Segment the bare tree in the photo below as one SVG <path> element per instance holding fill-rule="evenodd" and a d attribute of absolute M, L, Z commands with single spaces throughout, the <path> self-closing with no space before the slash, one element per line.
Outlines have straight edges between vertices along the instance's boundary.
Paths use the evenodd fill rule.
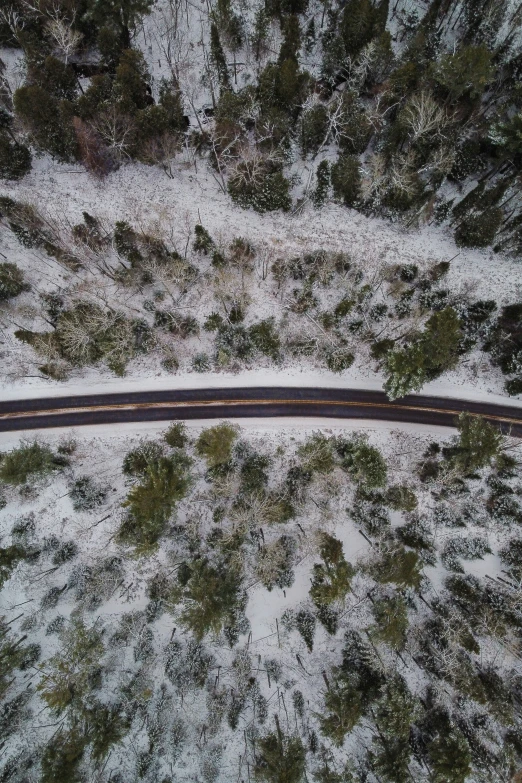
<path fill-rule="evenodd" d="M 132 118 L 122 113 L 117 106 L 113 105 L 99 114 L 91 123 L 93 128 L 114 153 L 118 160 L 122 160 L 129 157 L 129 149 L 133 139 L 134 125 Z"/>
<path fill-rule="evenodd" d="M 178 136 L 168 132 L 166 132 L 161 135 L 153 138 L 146 144 L 144 157 L 146 161 L 160 166 L 160 167 L 170 179 L 174 179 L 174 172 L 173 168 L 174 158 L 181 148 L 181 142 Z"/>
<path fill-rule="evenodd" d="M 439 106 L 429 91 L 424 90 L 414 94 L 407 104 L 402 113 L 402 119 L 407 128 L 410 130 L 410 140 L 413 145 L 421 138 L 427 135 L 433 135 L 444 137 L 444 131 L 452 120 L 445 110 Z"/>
<path fill-rule="evenodd" d="M 83 35 L 78 31 L 73 29 L 72 24 L 70 24 L 62 18 L 52 18 L 45 26 L 48 35 L 54 45 L 54 50 L 63 57 L 65 64 L 67 64 L 69 59 L 78 49 Z"/>

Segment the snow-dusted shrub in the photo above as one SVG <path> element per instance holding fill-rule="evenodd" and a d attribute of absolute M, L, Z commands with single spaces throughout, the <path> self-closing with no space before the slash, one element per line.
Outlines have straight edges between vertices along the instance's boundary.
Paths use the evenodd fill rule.
<path fill-rule="evenodd" d="M 91 511 L 104 503 L 108 492 L 108 486 L 97 483 L 92 477 L 84 476 L 77 479 L 72 486 L 69 494 L 75 511 Z"/>
<path fill-rule="evenodd" d="M 9 484 L 20 485 L 25 483 L 29 477 L 43 476 L 64 467 L 67 463 L 66 458 L 60 455 L 55 455 L 49 446 L 34 440 L 32 441 L 22 441 L 21 445 L 9 452 L 0 455 L 0 480 Z"/>
<path fill-rule="evenodd" d="M 202 372 L 200 373 L 208 372 L 211 368 L 211 363 L 208 354 L 202 352 L 195 355 L 192 360 L 192 368 L 197 372 Z"/>
<path fill-rule="evenodd" d="M 254 155 L 251 159 L 239 161 L 231 173 L 228 182 L 228 191 L 235 203 L 246 208 L 251 207 L 261 213 L 281 209 L 288 212 L 292 203 L 289 192 L 290 183 L 284 176 L 276 163 L 259 155 Z"/>
<path fill-rule="evenodd" d="M 0 264 L 0 301 L 2 302 L 18 296 L 24 291 L 28 291 L 30 287 L 24 280 L 24 274 L 22 270 L 18 268 L 14 263 L 4 262 Z"/>
<path fill-rule="evenodd" d="M 486 554 L 492 552 L 486 539 L 480 536 L 467 536 L 457 536 L 446 542 L 443 550 L 442 557 L 446 555 L 454 555 L 467 560 L 480 559 Z"/>
<path fill-rule="evenodd" d="M 63 592 L 63 590 L 57 587 L 52 587 L 44 594 L 40 602 L 41 609 L 44 611 L 56 607 L 57 604 Z"/>
<path fill-rule="evenodd" d="M 79 548 L 75 541 L 69 539 L 68 541 L 60 542 L 53 555 L 52 561 L 54 565 L 61 565 L 75 558 L 79 552 Z"/>
<path fill-rule="evenodd" d="M 361 500 L 357 499 L 352 507 L 349 511 L 355 525 L 362 527 L 369 535 L 378 535 L 390 527 L 390 519 L 389 514 L 386 508 L 380 504 L 365 500 Z"/>
<path fill-rule="evenodd" d="M 315 616 L 308 609 L 301 609 L 296 613 L 295 620 L 295 626 L 304 640 L 309 652 L 312 652 L 315 632 L 316 622 Z"/>
<path fill-rule="evenodd" d="M 284 535 L 270 543 L 267 544 L 261 548 L 257 557 L 255 569 L 257 577 L 265 586 L 270 591 L 276 586 L 282 588 L 290 587 L 293 583 L 294 579 L 294 574 L 292 567 L 297 546 L 295 539 L 289 535 Z"/>
<path fill-rule="evenodd" d="M 297 452 L 303 469 L 311 473 L 317 472 L 318 473 L 329 474 L 335 465 L 332 440 L 322 433 L 318 432 L 309 436 L 304 443 L 300 445 Z"/>
<path fill-rule="evenodd" d="M 387 477 L 387 465 L 379 450 L 369 444 L 365 438 L 359 436 L 349 440 L 341 438 L 336 440 L 336 449 L 342 460 L 342 467 L 349 472 L 350 476 L 356 481 L 369 488 L 383 487 L 386 483 Z"/>
<path fill-rule="evenodd" d="M 124 574 L 123 559 L 113 555 L 99 560 L 92 567 L 85 564 L 76 566 L 70 573 L 68 583 L 69 587 L 73 589 L 77 600 L 81 601 L 88 611 L 93 611 L 112 595 L 118 584 L 122 582 Z"/>

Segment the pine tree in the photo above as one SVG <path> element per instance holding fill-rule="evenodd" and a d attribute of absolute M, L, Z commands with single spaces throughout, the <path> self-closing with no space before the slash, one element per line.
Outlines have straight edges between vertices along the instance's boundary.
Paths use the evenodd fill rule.
<path fill-rule="evenodd" d="M 325 159 L 319 163 L 316 172 L 316 186 L 312 194 L 311 199 L 315 207 L 320 208 L 327 201 L 330 184 L 330 164 Z"/>
<path fill-rule="evenodd" d="M 298 611 L 295 617 L 295 621 L 296 627 L 306 644 L 308 651 L 312 653 L 316 623 L 315 617 L 309 610 L 304 609 L 299 611 Z"/>
<path fill-rule="evenodd" d="M 302 781 L 305 770 L 305 750 L 299 737 L 284 735 L 281 730 L 277 720 L 277 733 L 270 733 L 256 742 L 258 750 L 255 771 L 256 777 L 269 783 L 298 783 Z"/>
<path fill-rule="evenodd" d="M 356 207 L 359 203 L 360 195 L 361 180 L 360 165 L 358 160 L 355 156 L 343 154 L 339 157 L 336 163 L 334 163 L 331 169 L 331 181 L 334 193 L 337 198 L 343 201 L 346 206 Z"/>
<path fill-rule="evenodd" d="M 222 90 L 230 89 L 230 80 L 225 55 L 222 47 L 218 29 L 216 24 L 213 22 L 210 29 L 210 46 L 211 56 L 218 78 L 218 80 Z"/>
<path fill-rule="evenodd" d="M 310 595 L 316 606 L 327 605 L 337 600 L 343 600 L 350 589 L 351 581 L 354 574 L 354 569 L 346 560 L 343 553 L 342 542 L 323 531 L 320 535 L 321 544 L 320 553 L 324 564 L 314 564 Z"/>
<path fill-rule="evenodd" d="M 373 638 L 385 643 L 396 650 L 403 650 L 406 640 L 406 634 L 408 627 L 408 620 L 406 603 L 403 597 L 399 595 L 395 595 L 390 598 L 385 598 L 374 603 L 372 609 L 378 627 L 373 632 Z"/>
<path fill-rule="evenodd" d="M 458 422 L 459 440 L 452 460 L 463 473 L 471 473 L 486 466 L 499 454 L 503 439 L 500 430 L 479 416 L 474 416 L 468 413 L 462 413 L 459 417 Z"/>
<path fill-rule="evenodd" d="M 322 733 L 329 738 L 339 747 L 343 744 L 346 734 L 352 730 L 362 716 L 362 708 L 361 697 L 352 679 L 339 672 L 334 672 L 334 680 L 325 694 L 325 708 L 327 714 L 319 716 L 319 720 Z"/>
<path fill-rule="evenodd" d="M 0 131 L 0 178 L 11 180 L 20 179 L 31 170 L 32 160 L 32 156 L 30 150 L 24 145 L 10 138 L 7 134 Z"/>
<path fill-rule="evenodd" d="M 448 727 L 448 731 L 444 731 L 435 740 L 430 743 L 429 750 L 430 765 L 432 770 L 434 783 L 464 783 L 471 772 L 471 753 L 466 739 L 458 729 Z"/>
<path fill-rule="evenodd" d="M 205 459 L 209 468 L 224 464 L 230 460 L 232 453 L 232 447 L 238 436 L 238 427 L 227 422 L 224 422 L 202 431 L 196 442 L 196 453 Z"/>

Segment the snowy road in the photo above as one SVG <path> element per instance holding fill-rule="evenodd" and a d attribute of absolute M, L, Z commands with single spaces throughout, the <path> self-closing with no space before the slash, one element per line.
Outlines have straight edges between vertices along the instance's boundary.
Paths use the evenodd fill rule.
<path fill-rule="evenodd" d="M 253 418 L 292 416 L 377 420 L 451 427 L 459 414 L 465 411 L 482 416 L 513 435 L 522 436 L 522 407 L 436 396 L 412 395 L 390 402 L 383 392 L 372 390 L 321 388 L 261 387 L 179 389 L 80 395 L 19 400 L 0 401 L 0 432 L 58 427 L 74 427 L 99 424 L 196 419 Z"/>

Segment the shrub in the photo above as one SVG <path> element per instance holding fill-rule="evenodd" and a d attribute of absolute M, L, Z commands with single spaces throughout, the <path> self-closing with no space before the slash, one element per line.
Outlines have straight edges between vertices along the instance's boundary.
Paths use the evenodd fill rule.
<path fill-rule="evenodd" d="M 203 352 L 195 355 L 192 360 L 192 368 L 197 372 L 203 373 L 209 371 L 211 367 L 211 363 L 208 354 Z"/>
<path fill-rule="evenodd" d="M 310 472 L 329 473 L 333 470 L 335 463 L 332 440 L 321 433 L 313 433 L 298 449 L 298 455 L 301 460 L 303 469 Z"/>
<path fill-rule="evenodd" d="M 340 373 L 351 367 L 355 358 L 353 353 L 348 350 L 340 348 L 333 348 L 326 351 L 325 362 L 328 369 L 333 372 Z"/>
<path fill-rule="evenodd" d="M 95 509 L 104 502 L 107 495 L 108 489 L 105 485 L 98 484 L 90 477 L 84 476 L 75 481 L 69 493 L 75 511 L 89 511 Z"/>
<path fill-rule="evenodd" d="M 168 429 L 163 436 L 165 441 L 170 447 L 182 449 L 188 444 L 188 436 L 186 433 L 186 425 L 182 422 L 175 422 Z"/>
<path fill-rule="evenodd" d="M 230 460 L 234 443 L 237 439 L 239 431 L 238 425 L 233 425 L 228 422 L 224 422 L 202 431 L 197 440 L 195 446 L 197 454 L 201 457 L 205 459 L 209 468 L 224 464 Z"/>
<path fill-rule="evenodd" d="M 26 483 L 29 476 L 42 476 L 61 468 L 67 464 L 66 459 L 53 453 L 50 447 L 35 440 L 22 442 L 20 446 L 5 454 L 0 464 L 0 479 L 6 483 L 17 485 Z"/>
<path fill-rule="evenodd" d="M 14 264 L 7 262 L 0 264 L 0 301 L 4 301 L 17 296 L 24 291 L 29 290 L 29 285 L 24 282 L 24 273 Z"/>
<path fill-rule="evenodd" d="M 231 174 L 228 183 L 228 190 L 235 203 L 244 208 L 251 207 L 261 213 L 281 209 L 288 212 L 291 205 L 289 190 L 290 183 L 280 171 L 267 163 L 256 159 L 252 161 L 243 161 L 239 163 Z"/>

